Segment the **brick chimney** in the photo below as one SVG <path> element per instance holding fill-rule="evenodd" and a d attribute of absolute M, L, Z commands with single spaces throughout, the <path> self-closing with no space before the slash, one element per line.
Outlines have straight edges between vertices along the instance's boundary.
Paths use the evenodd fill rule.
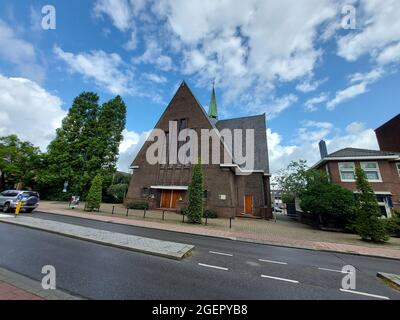
<path fill-rule="evenodd" d="M 321 158 L 321 159 L 325 159 L 323 158 L 327 157 L 328 153 L 326 143 L 324 140 L 321 140 L 319 143 L 319 147 Z"/>

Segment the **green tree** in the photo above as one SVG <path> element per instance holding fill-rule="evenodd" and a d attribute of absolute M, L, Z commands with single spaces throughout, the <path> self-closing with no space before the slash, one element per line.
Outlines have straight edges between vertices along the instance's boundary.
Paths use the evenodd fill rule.
<path fill-rule="evenodd" d="M 7 188 L 13 188 L 17 183 L 22 183 L 25 188 L 34 188 L 36 181 L 38 171 L 42 165 L 43 156 L 39 148 L 33 146 L 30 142 L 22 141 L 15 135 L 5 136 L 0 138 L 0 190 Z"/>
<path fill-rule="evenodd" d="M 376 197 L 371 186 L 368 182 L 364 171 L 360 167 L 356 167 L 356 184 L 359 192 L 356 198 L 356 212 L 355 229 L 363 241 L 384 242 L 388 240 L 388 237 L 384 221 L 380 218 L 381 215 Z"/>
<path fill-rule="evenodd" d="M 40 183 L 48 198 L 68 198 L 72 195 L 79 195 L 84 199 L 95 175 L 100 171 L 105 175 L 114 173 L 118 154 L 118 148 L 121 141 L 126 119 L 126 106 L 119 96 L 103 104 L 101 109 L 98 104 L 99 97 L 95 93 L 84 92 L 75 98 L 72 106 L 62 124 L 61 128 L 57 130 L 56 137 L 49 146 L 46 158 L 47 169 L 40 174 Z M 69 193 L 62 194 L 62 186 L 66 180 L 69 184 Z"/>
<path fill-rule="evenodd" d="M 103 179 L 101 174 L 97 174 L 93 180 L 88 194 L 86 199 L 85 206 L 85 211 L 89 211 L 98 210 L 100 207 L 102 199 L 102 185 Z"/>
<path fill-rule="evenodd" d="M 200 162 L 194 166 L 194 169 L 191 183 L 189 187 L 189 202 L 187 214 L 188 219 L 190 223 L 195 223 L 200 224 L 202 223 L 203 209 L 203 177 L 202 166 Z"/>
<path fill-rule="evenodd" d="M 288 165 L 286 169 L 279 171 L 276 180 L 278 186 L 282 191 L 282 197 L 285 203 L 294 202 L 295 198 L 299 197 L 306 187 L 307 183 L 307 173 L 309 168 L 305 160 L 301 160 L 297 162 L 293 161 Z"/>
<path fill-rule="evenodd" d="M 341 228 L 350 227 L 354 221 L 354 216 L 355 200 L 352 192 L 340 186 L 330 183 L 329 179 L 326 173 L 320 170 L 309 170 L 307 173 L 307 181 L 305 190 L 301 194 L 300 198 L 301 202 L 301 207 L 303 211 L 311 213 L 316 224 L 324 226 L 328 226 L 332 225 Z"/>

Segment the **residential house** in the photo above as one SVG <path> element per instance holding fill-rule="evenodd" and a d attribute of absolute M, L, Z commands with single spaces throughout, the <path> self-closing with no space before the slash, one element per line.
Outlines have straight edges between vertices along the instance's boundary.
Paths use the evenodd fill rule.
<path fill-rule="evenodd" d="M 326 171 L 332 183 L 339 185 L 352 191 L 357 192 L 355 180 L 355 168 L 360 167 L 364 170 L 369 181 L 376 195 L 383 216 L 390 217 L 392 208 L 400 208 L 400 152 L 394 152 L 349 148 L 345 148 L 332 153 L 328 154 L 325 142 L 321 140 L 320 145 L 321 160 L 312 167 Z"/>
<path fill-rule="evenodd" d="M 237 216 L 257 217 L 267 219 L 272 217 L 268 152 L 266 130 L 266 119 L 264 114 L 240 118 L 219 120 L 218 116 L 217 99 L 213 88 L 208 114 L 202 107 L 186 83 L 182 83 L 156 125 L 154 129 L 159 129 L 166 133 L 166 144 L 163 150 L 169 159 L 174 156 L 171 143 L 177 143 L 169 132 L 171 122 L 177 122 L 178 129 L 193 129 L 200 137 L 202 129 L 216 130 L 218 142 L 221 146 L 221 163 L 202 164 L 204 179 L 204 208 L 213 210 L 220 216 L 226 217 Z M 166 164 L 159 163 L 151 164 L 146 158 L 146 154 L 153 142 L 148 140 L 143 146 L 132 163 L 133 175 L 126 198 L 124 203 L 147 202 L 151 209 L 158 209 L 179 210 L 188 206 L 188 189 L 191 181 L 193 170 L 193 164 L 171 163 L 168 158 Z M 253 129 L 256 143 L 254 147 L 254 166 L 252 170 L 245 170 L 234 157 L 231 162 L 224 162 L 226 154 L 231 155 L 235 152 L 226 144 L 219 134 L 224 129 L 234 130 L 239 129 Z M 199 151 L 201 146 L 199 140 Z"/>

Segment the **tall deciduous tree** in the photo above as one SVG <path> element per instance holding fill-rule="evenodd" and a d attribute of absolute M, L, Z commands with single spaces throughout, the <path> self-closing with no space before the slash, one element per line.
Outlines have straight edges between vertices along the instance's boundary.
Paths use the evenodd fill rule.
<path fill-rule="evenodd" d="M 118 148 L 121 141 L 126 119 L 126 106 L 119 96 L 100 107 L 98 103 L 99 98 L 97 94 L 89 92 L 84 92 L 74 99 L 72 106 L 62 124 L 61 128 L 57 130 L 56 137 L 49 146 L 46 159 L 48 167 L 40 177 L 41 184 L 50 198 L 62 198 L 62 188 L 65 181 L 69 183 L 69 192 L 65 194 L 68 198 L 71 194 L 79 195 L 85 198 L 92 180 L 98 172 L 107 173 L 112 173 L 115 169 L 118 153 Z"/>
<path fill-rule="evenodd" d="M 0 138 L 0 190 L 7 188 L 13 188 L 16 184 L 21 183 L 27 188 L 29 187 L 34 188 L 37 173 L 42 163 L 42 154 L 39 148 L 35 147 L 29 142 L 19 140 L 16 135 L 5 136 Z"/>
<path fill-rule="evenodd" d="M 194 169 L 191 183 L 189 187 L 189 202 L 187 216 L 190 223 L 202 223 L 203 209 L 203 179 L 202 166 L 200 162 L 194 166 Z"/>
<path fill-rule="evenodd" d="M 388 240 L 388 236 L 385 227 L 384 220 L 380 219 L 381 215 L 376 197 L 371 186 L 368 181 L 364 171 L 360 167 L 356 167 L 356 182 L 359 193 L 357 194 L 356 213 L 356 218 L 355 227 L 356 231 L 364 241 L 384 242 Z"/>

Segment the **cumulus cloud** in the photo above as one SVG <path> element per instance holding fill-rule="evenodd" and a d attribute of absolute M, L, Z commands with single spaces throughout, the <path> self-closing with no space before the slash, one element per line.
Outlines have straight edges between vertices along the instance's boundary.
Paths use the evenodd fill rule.
<path fill-rule="evenodd" d="M 151 131 L 147 131 L 145 132 L 139 133 L 125 129 L 123 133 L 123 140 L 120 145 L 119 152 L 119 157 L 117 165 L 118 170 L 125 172 L 129 172 L 130 167 L 134 159 L 149 136 Z"/>
<path fill-rule="evenodd" d="M 332 153 L 343 148 L 349 147 L 360 148 L 375 150 L 379 149 L 375 133 L 373 129 L 366 128 L 364 124 L 357 122 L 351 123 L 343 130 L 337 130 L 331 123 L 308 122 L 304 122 L 302 127 L 298 131 L 293 139 L 291 144 L 284 144 L 282 135 L 269 129 L 267 131 L 270 165 L 272 174 L 277 174 L 280 170 L 285 168 L 292 161 L 307 160 L 308 165 L 313 165 L 320 160 L 320 156 L 318 144 L 322 138 L 327 142 L 328 152 Z"/>
<path fill-rule="evenodd" d="M 160 69 L 164 71 L 170 71 L 173 66 L 172 60 L 169 56 L 164 54 L 162 49 L 157 42 L 153 39 L 148 39 L 146 42 L 146 48 L 144 52 L 141 56 L 132 59 L 132 62 L 136 63 L 140 63 L 153 64 L 157 66 Z"/>
<path fill-rule="evenodd" d="M 38 82 L 42 82 L 45 77 L 45 72 L 43 67 L 37 63 L 37 54 L 33 45 L 29 42 L 24 40 L 17 35 L 13 28 L 0 19 L 0 58 L 16 66 L 16 73 L 23 77 L 28 77 Z"/>
<path fill-rule="evenodd" d="M 63 51 L 60 47 L 55 46 L 53 51 L 59 59 L 63 60 L 68 65 L 69 69 L 72 73 L 77 73 L 83 75 L 85 78 L 94 80 L 97 85 L 102 88 L 113 94 L 132 94 L 134 90 L 132 82 L 133 80 L 133 76 L 132 72 L 118 54 L 114 53 L 108 54 L 101 50 L 87 52 L 76 54 Z"/>
<path fill-rule="evenodd" d="M 152 73 L 144 73 L 143 76 L 146 79 L 150 81 L 158 84 L 162 84 L 167 82 L 167 79 L 163 76 Z"/>
<path fill-rule="evenodd" d="M 342 37 L 338 41 L 338 55 L 350 61 L 354 61 L 364 55 L 370 55 L 372 59 L 376 59 L 381 62 L 388 63 L 396 61 L 399 57 L 396 53 L 396 49 L 400 42 L 400 1 L 396 0 L 385 0 L 384 2 L 377 0 L 366 0 L 361 2 L 357 12 L 359 17 L 357 31 L 352 32 Z"/>
<path fill-rule="evenodd" d="M 15 134 L 21 139 L 29 141 L 35 145 L 40 147 L 42 151 L 45 151 L 48 144 L 55 136 L 55 131 L 61 124 L 62 119 L 66 116 L 66 112 L 61 108 L 62 103 L 60 98 L 50 93 L 31 80 L 23 78 L 10 78 L 0 75 L 0 136 Z"/>
<path fill-rule="evenodd" d="M 320 85 L 321 85 L 327 81 L 328 80 L 326 77 L 325 79 L 314 81 L 310 80 L 312 79 L 307 79 L 304 81 L 298 84 L 296 87 L 297 90 L 303 92 L 303 93 L 307 93 L 312 92 L 318 89 Z"/>

